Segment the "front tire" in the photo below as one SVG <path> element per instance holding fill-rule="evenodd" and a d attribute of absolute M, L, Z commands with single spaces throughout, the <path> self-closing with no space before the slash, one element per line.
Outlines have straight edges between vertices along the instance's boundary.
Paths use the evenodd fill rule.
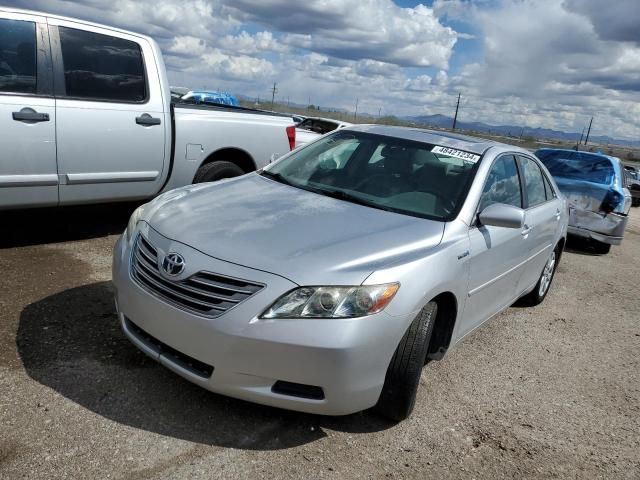
<path fill-rule="evenodd" d="M 195 184 L 199 183 L 216 181 L 227 178 L 231 178 L 239 176 L 245 173 L 242 169 L 233 163 L 225 161 L 215 161 L 201 166 L 196 173 L 193 183 Z"/>
<path fill-rule="evenodd" d="M 414 320 L 402 338 L 392 358 L 387 371 L 382 391 L 375 409 L 381 415 L 395 421 L 405 420 L 411 413 L 414 407 L 421 373 L 425 360 L 438 309 L 437 303 L 432 301 L 423 308 Z"/>

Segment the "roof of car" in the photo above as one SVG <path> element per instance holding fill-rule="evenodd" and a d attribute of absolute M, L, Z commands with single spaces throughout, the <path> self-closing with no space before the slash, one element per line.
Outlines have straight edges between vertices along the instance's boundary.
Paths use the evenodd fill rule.
<path fill-rule="evenodd" d="M 422 142 L 437 145 L 458 149 L 477 154 L 483 154 L 490 148 L 496 146 L 506 147 L 517 151 L 528 152 L 520 147 L 515 146 L 481 138 L 442 131 L 440 131 L 410 127 L 403 127 L 379 125 L 355 125 L 344 128 L 343 130 L 351 130 L 358 131 Z"/>
<path fill-rule="evenodd" d="M 351 123 L 339 120 L 329 118 L 317 117 L 309 117 L 305 116 L 303 120 L 318 120 L 332 123 L 337 124 L 352 125 Z"/>
<path fill-rule="evenodd" d="M 600 151 L 596 152 L 592 152 L 588 151 L 562 148 L 554 148 L 544 147 L 546 148 L 541 148 L 535 151 L 546 151 L 569 152 L 574 152 L 572 153 L 578 152 L 583 155 L 605 158 L 611 160 L 615 162 L 621 162 L 619 158 L 614 156 L 608 155 Z"/>

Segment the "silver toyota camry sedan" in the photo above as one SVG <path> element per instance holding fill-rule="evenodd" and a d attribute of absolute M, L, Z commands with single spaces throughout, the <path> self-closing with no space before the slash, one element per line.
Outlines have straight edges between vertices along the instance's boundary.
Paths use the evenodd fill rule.
<path fill-rule="evenodd" d="M 215 183 L 194 185 L 168 192 L 136 210 L 114 251 L 113 274 L 119 318 L 125 334 L 138 348 L 174 372 L 211 391 L 267 405 L 320 414 L 342 415 L 374 407 L 382 414 L 396 420 L 405 419 L 413 409 L 423 365 L 442 358 L 449 349 L 491 317 L 518 300 L 532 306 L 545 300 L 565 243 L 568 215 L 566 203 L 549 173 L 534 155 L 517 147 L 469 137 L 415 129 L 378 126 L 355 126 L 337 131 L 283 157 L 261 171 Z"/>

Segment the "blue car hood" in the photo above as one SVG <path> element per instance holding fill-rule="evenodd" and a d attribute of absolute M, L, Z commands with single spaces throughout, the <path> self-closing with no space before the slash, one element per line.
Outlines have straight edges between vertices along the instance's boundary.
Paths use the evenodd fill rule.
<path fill-rule="evenodd" d="M 150 226 L 166 237 L 188 245 L 213 257 L 245 266 L 277 274 L 301 285 L 328 284 L 361 284 L 371 272 L 387 265 L 416 259 L 439 244 L 443 235 L 444 223 L 380 210 L 328 197 L 279 183 L 256 174 L 249 175 L 219 182 L 192 186 L 166 194 L 150 204 L 144 216 Z"/>

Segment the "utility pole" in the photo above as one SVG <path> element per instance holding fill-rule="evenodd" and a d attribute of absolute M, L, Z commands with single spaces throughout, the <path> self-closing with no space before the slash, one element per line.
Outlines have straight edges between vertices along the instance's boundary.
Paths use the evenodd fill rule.
<path fill-rule="evenodd" d="M 272 97 L 271 108 L 273 111 L 274 105 L 275 94 L 276 94 L 278 90 L 277 89 L 277 83 L 274 82 L 274 84 L 272 90 Z"/>
<path fill-rule="evenodd" d="M 459 93 L 457 101 L 455 113 L 453 123 L 452 130 L 455 130 L 457 121 L 457 119 L 459 108 L 461 93 Z"/>
<path fill-rule="evenodd" d="M 579 146 L 582 141 L 582 140 L 584 136 L 585 129 L 584 125 L 579 139 L 576 145 L 576 151 L 580 150 L 579 149 Z"/>
<path fill-rule="evenodd" d="M 359 99 L 357 97 L 356 99 L 355 110 L 354 116 L 354 120 L 355 122 L 357 118 L 358 104 Z"/>
<path fill-rule="evenodd" d="M 590 122 L 587 133 L 584 143 L 584 145 L 588 145 L 587 144 L 589 138 L 590 132 L 592 126 L 593 118 L 594 118 L 592 115 Z"/>

